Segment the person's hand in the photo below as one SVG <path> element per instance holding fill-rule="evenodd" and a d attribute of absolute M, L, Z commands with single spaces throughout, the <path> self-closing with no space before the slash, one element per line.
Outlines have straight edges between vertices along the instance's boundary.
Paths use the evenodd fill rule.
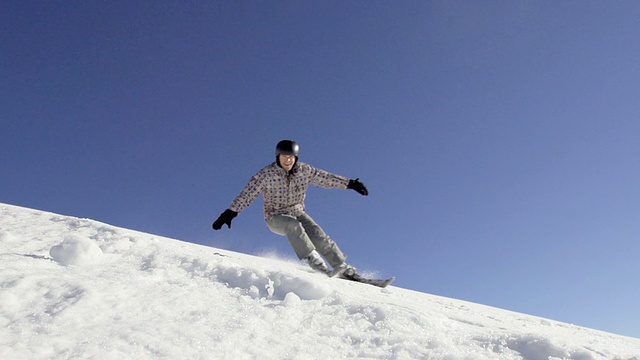
<path fill-rule="evenodd" d="M 213 222 L 212 227 L 215 230 L 220 230 L 224 224 L 226 224 L 230 230 L 231 226 L 231 221 L 236 217 L 238 213 L 229 209 L 226 209 L 218 218 L 218 219 Z"/>
<path fill-rule="evenodd" d="M 351 179 L 348 184 L 347 187 L 348 189 L 352 189 L 364 196 L 368 196 L 368 190 L 366 186 L 361 182 L 360 182 L 359 178 L 354 179 L 356 180 Z"/>

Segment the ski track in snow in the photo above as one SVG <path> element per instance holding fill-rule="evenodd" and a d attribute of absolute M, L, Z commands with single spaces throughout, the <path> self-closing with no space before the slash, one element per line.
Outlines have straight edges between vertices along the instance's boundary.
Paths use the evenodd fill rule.
<path fill-rule="evenodd" d="M 116 227 L 93 221 L 0 204 L 0 359 L 305 359 L 546 359 L 617 359 L 640 360 L 640 340 L 466 302 L 393 287 L 382 289 L 314 274 L 300 263 L 252 256 L 196 245 Z"/>

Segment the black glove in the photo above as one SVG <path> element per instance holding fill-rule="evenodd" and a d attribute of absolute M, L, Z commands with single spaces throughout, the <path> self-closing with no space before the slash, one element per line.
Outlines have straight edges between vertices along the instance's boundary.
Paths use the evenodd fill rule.
<path fill-rule="evenodd" d="M 347 186 L 348 189 L 352 189 L 364 196 L 368 196 L 368 189 L 358 178 L 354 180 L 353 179 L 349 180 L 349 182 Z"/>
<path fill-rule="evenodd" d="M 232 219 L 236 217 L 238 213 L 229 209 L 227 209 L 220 215 L 218 219 L 213 222 L 212 226 L 214 230 L 220 230 L 224 224 L 226 224 L 230 230 L 231 227 L 231 223 Z"/>

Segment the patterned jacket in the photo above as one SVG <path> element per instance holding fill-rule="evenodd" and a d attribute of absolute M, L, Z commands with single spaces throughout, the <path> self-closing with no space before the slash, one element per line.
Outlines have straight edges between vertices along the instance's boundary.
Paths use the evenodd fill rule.
<path fill-rule="evenodd" d="M 261 193 L 264 199 L 264 215 L 266 220 L 278 215 L 285 214 L 295 216 L 301 215 L 305 210 L 304 202 L 309 184 L 327 188 L 339 188 L 346 189 L 349 182 L 348 178 L 315 168 L 305 163 L 298 162 L 289 173 L 274 162 L 262 169 L 252 177 L 245 187 L 228 208 L 239 213 L 252 204 Z"/>

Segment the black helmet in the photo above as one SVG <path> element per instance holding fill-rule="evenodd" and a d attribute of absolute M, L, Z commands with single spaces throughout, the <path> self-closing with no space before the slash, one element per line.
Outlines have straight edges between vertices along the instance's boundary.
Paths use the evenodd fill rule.
<path fill-rule="evenodd" d="M 298 157 L 299 153 L 299 146 L 295 141 L 289 140 L 282 140 L 277 144 L 276 149 L 276 157 L 279 157 L 279 155 L 293 155 L 297 157 Z"/>

